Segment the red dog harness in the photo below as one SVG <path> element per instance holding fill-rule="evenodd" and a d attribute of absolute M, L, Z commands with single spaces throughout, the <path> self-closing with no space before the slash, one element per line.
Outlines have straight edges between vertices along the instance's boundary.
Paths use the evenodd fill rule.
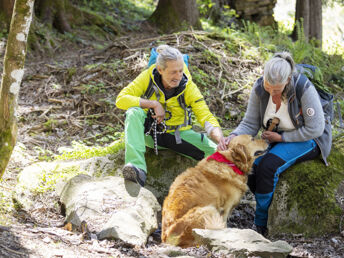
<path fill-rule="evenodd" d="M 207 161 L 211 160 L 215 160 L 219 162 L 224 163 L 231 167 L 235 173 L 239 174 L 240 175 L 244 175 L 244 174 L 235 164 L 228 160 L 221 154 L 219 152 L 215 152 L 215 153 L 208 157 L 207 160 Z"/>

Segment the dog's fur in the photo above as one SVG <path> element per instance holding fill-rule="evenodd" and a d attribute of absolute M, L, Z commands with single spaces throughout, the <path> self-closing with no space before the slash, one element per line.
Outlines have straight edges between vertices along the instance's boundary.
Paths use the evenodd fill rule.
<path fill-rule="evenodd" d="M 228 164 L 212 160 L 203 159 L 194 168 L 189 168 L 177 177 L 171 186 L 168 195 L 164 201 L 162 215 L 162 241 L 167 243 L 184 247 L 193 246 L 197 244 L 192 234 L 192 228 L 211 229 L 216 229 L 225 228 L 228 217 L 233 209 L 239 202 L 244 193 L 247 191 L 247 177 L 252 167 L 254 160 L 259 156 L 266 152 L 268 145 L 264 140 L 257 140 L 248 135 L 241 135 L 232 139 L 226 151 L 219 151 L 226 159 L 234 163 L 245 175 L 236 174 Z"/>

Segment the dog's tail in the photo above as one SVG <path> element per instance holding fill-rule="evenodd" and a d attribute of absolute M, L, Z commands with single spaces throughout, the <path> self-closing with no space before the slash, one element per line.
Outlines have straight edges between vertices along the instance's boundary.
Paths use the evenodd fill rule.
<path fill-rule="evenodd" d="M 174 245 L 178 245 L 182 247 L 196 246 L 196 244 L 192 231 L 193 228 L 208 229 L 221 229 L 226 227 L 226 223 L 224 222 L 222 217 L 215 207 L 211 206 L 207 206 L 203 207 L 195 207 L 188 211 L 184 216 L 180 218 L 173 224 L 164 232 L 162 240 L 167 243 Z"/>
<path fill-rule="evenodd" d="M 207 206 L 203 208 L 207 211 L 205 212 L 203 217 L 204 221 L 204 228 L 207 229 L 222 229 L 226 227 L 226 222 L 223 221 L 223 217 L 220 214 L 215 207 L 211 206 Z"/>

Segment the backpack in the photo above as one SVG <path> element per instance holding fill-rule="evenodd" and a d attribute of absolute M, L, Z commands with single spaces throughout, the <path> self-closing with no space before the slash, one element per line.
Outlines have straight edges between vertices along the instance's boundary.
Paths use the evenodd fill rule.
<path fill-rule="evenodd" d="M 150 67 L 151 65 L 156 63 L 156 61 L 158 54 L 156 50 L 156 48 L 152 48 L 151 51 L 149 61 L 147 67 Z M 189 56 L 187 54 L 183 54 L 183 58 L 184 62 L 188 68 L 188 64 Z"/>
<path fill-rule="evenodd" d="M 299 102 L 301 98 L 304 90 L 307 85 L 308 79 L 312 82 L 316 89 L 318 93 L 321 103 L 325 117 L 325 121 L 332 123 L 332 122 L 334 118 L 333 99 L 334 97 L 331 93 L 327 92 L 320 88 L 319 83 L 316 78 L 320 71 L 318 67 L 312 65 L 306 64 L 297 64 L 296 67 L 297 71 L 300 73 L 297 79 L 296 84 L 296 95 Z M 306 76 L 301 76 L 301 75 L 305 75 Z"/>

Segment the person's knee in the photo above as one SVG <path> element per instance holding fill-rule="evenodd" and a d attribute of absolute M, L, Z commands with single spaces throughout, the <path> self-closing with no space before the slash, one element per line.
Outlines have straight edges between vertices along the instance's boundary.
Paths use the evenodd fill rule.
<path fill-rule="evenodd" d="M 139 107 L 131 107 L 133 108 L 129 108 L 126 112 L 126 123 L 128 123 L 130 121 L 141 121 L 139 122 L 144 123 L 146 116 L 146 115 L 143 109 Z M 130 124 L 132 124 L 131 122 Z"/>
<path fill-rule="evenodd" d="M 260 162 L 257 166 L 255 170 L 256 178 L 256 192 L 261 193 L 268 193 L 273 191 L 275 180 L 275 173 L 277 172 L 278 168 L 285 164 L 285 161 L 279 157 L 274 154 L 268 153 Z"/>
<path fill-rule="evenodd" d="M 133 108 L 129 108 L 126 112 L 125 115 L 126 113 L 126 117 L 140 116 L 139 117 L 146 115 L 145 114 L 145 113 L 143 109 L 139 107 L 131 107 Z"/>
<path fill-rule="evenodd" d="M 253 165 L 252 173 L 248 175 L 248 179 L 247 184 L 251 192 L 254 193 L 256 192 L 256 176 L 254 170 L 255 172 L 256 166 L 257 165 Z"/>

